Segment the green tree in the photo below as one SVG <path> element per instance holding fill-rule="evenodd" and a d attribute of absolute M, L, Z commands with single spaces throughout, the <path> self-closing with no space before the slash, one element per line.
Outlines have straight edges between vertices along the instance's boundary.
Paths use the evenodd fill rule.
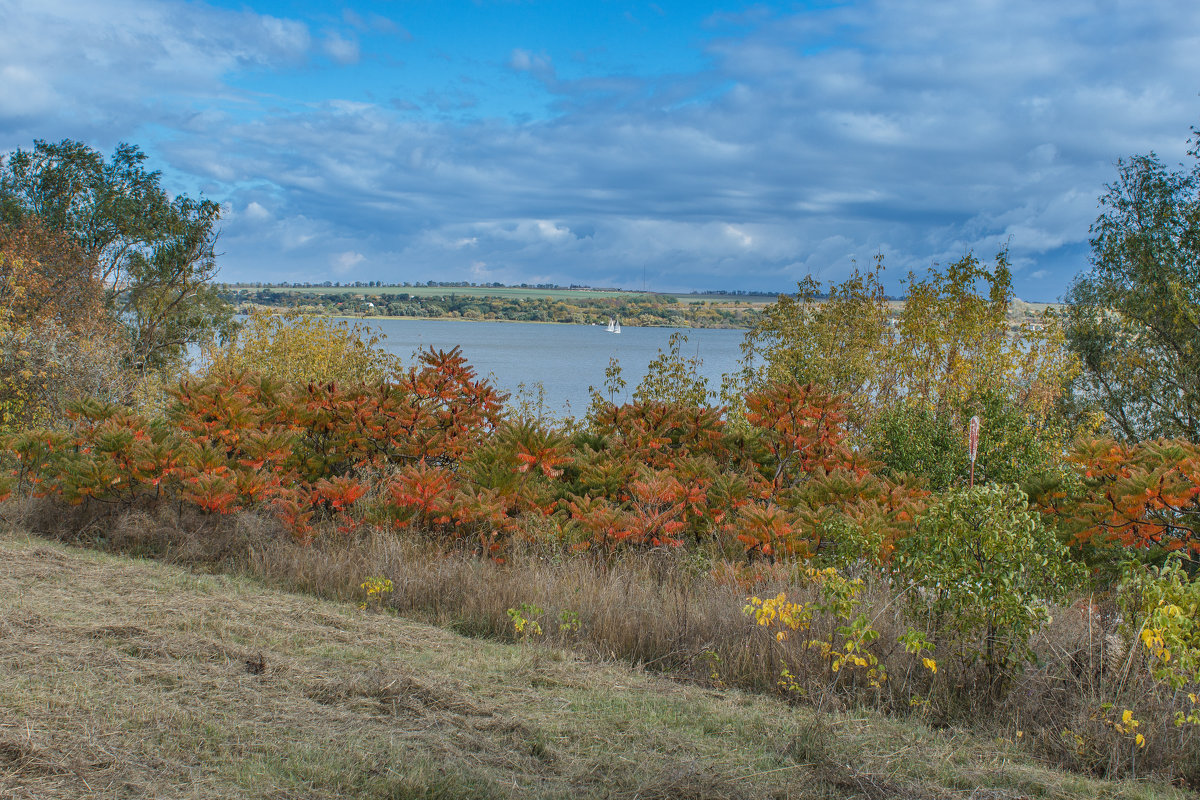
<path fill-rule="evenodd" d="M 1074 425 L 1062 412 L 1068 388 L 1079 367 L 1068 351 L 1056 319 L 1049 317 L 1018 322 L 1010 319 L 1013 296 L 1007 254 L 1002 249 L 990 266 L 970 254 L 943 268 L 933 268 L 923 276 L 909 275 L 903 303 L 890 302 L 883 290 L 881 258 L 870 271 L 855 271 L 845 282 L 829 286 L 826 298 L 811 278 L 801 282 L 796 298 L 784 297 L 767 309 L 746 338 L 744 368 L 731 388 L 741 391 L 768 381 L 800 381 L 817 383 L 847 397 L 847 426 L 852 444 L 872 444 L 888 471 L 920 474 L 936 488 L 965 482 L 965 440 L 968 421 L 976 413 L 984 421 L 980 466 L 987 464 L 986 480 L 1015 481 L 1061 458 L 1065 442 L 1074 437 Z M 722 398 L 737 410 L 737 392 L 725 385 Z"/>
<path fill-rule="evenodd" d="M 1100 199 L 1101 214 L 1091 228 L 1091 269 L 1077 277 L 1067 296 L 1066 329 L 1069 343 L 1085 366 L 1079 388 L 1084 400 L 1101 409 L 1113 434 L 1128 441 L 1172 436 L 1200 441 L 1200 162 L 1188 170 L 1169 170 L 1154 153 L 1117 162 L 1117 179 Z M 1200 158 L 1200 131 L 1194 131 L 1192 156 Z"/>
<path fill-rule="evenodd" d="M 35 218 L 49 230 L 65 233 L 95 262 L 96 277 L 105 288 L 105 304 L 111 316 L 127 328 L 130 347 L 126 365 L 144 373 L 177 365 L 185 355 L 188 345 L 204 343 L 228 330 L 232 312 L 210 283 L 216 272 L 214 248 L 221 206 L 208 199 L 195 200 L 182 195 L 172 199 L 161 186 L 161 173 L 145 169 L 146 155 L 135 145 L 119 144 L 109 159 L 82 143 L 68 140 L 53 144 L 39 139 L 31 150 L 18 149 L 0 164 L 0 223 L 14 226 Z"/>
<path fill-rule="evenodd" d="M 930 627 L 952 641 L 967 664 L 982 659 L 997 689 L 1028 652 L 1028 639 L 1050 620 L 1047 604 L 1065 596 L 1082 577 L 1082 570 L 1068 558 L 1068 551 L 1042 523 L 1037 512 L 1029 510 L 1027 496 L 1017 488 L 992 484 L 948 492 L 922 516 L 915 533 L 901 540 L 896 551 L 896 575 L 906 582 L 908 611 L 914 618 L 929 617 Z"/>
<path fill-rule="evenodd" d="M 698 356 L 688 357 L 683 355 L 682 348 L 688 341 L 687 336 L 677 331 L 670 334 L 667 353 L 660 348 L 656 357 L 649 362 L 646 373 L 633 394 L 635 402 L 659 401 L 690 406 L 706 406 L 710 395 L 707 379 L 699 372 L 703 362 Z"/>

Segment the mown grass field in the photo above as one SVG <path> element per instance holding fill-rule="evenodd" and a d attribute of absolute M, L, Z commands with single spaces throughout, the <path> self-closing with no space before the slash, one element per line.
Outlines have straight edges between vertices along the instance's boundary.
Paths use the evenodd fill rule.
<path fill-rule="evenodd" d="M 1104 782 L 1047 768 L 1006 743 L 866 713 L 820 713 L 761 696 L 691 686 L 618 665 L 586 661 L 558 650 L 464 638 L 452 632 L 339 603 L 273 590 L 251 579 L 194 573 L 172 566 L 72 548 L 7 529 L 0 540 L 0 798 L 140 798 L 144 797 L 363 798 L 977 798 L 1181 798 L 1189 795 L 1161 784 Z"/>

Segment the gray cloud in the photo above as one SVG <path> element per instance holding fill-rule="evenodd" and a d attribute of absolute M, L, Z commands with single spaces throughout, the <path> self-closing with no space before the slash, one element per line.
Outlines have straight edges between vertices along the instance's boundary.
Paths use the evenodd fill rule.
<path fill-rule="evenodd" d="M 89 15 L 64 2 L 33 14 L 0 0 L 1 20 L 20 17 L 16 30 L 0 24 L 0 146 L 23 145 L 34 136 L 131 137 L 148 117 L 171 131 L 153 142 L 175 173 L 192 176 L 229 207 L 222 244 L 226 278 L 440 278 L 638 284 L 644 267 L 656 288 L 785 288 L 808 272 L 830 280 L 882 250 L 895 274 L 958 258 L 970 248 L 985 258 L 1009 242 L 1022 296 L 1052 299 L 1085 263 L 1087 230 L 1116 157 L 1152 150 L 1181 159 L 1188 125 L 1200 121 L 1194 76 L 1200 74 L 1200 10 L 1173 2 L 1043 3 L 872 3 L 785 15 L 763 11 L 709 19 L 704 72 L 653 77 L 620 74 L 566 81 L 543 52 L 516 46 L 505 66 L 538 80 L 549 114 L 536 121 L 420 117 L 410 99 L 368 103 L 339 100 L 281 108 L 228 90 L 225 77 L 240 70 L 283 67 L 309 58 L 315 46 L 305 25 L 244 12 L 236 15 L 201 5 L 122 1 Z M 459 82 L 419 101 L 441 114 L 473 109 L 477 90 Z M 353 30 L 379 29 L 381 23 L 357 16 L 344 18 Z M 47 28 L 66 18 L 66 37 L 46 36 Z M 15 46 L 33 38 L 41 43 L 21 54 Z"/>

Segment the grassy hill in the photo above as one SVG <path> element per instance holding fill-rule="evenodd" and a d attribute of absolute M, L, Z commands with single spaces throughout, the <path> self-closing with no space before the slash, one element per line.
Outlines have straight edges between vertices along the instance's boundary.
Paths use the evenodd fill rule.
<path fill-rule="evenodd" d="M 777 798 L 1177 798 L 1186 794 L 1158 784 L 1101 782 L 1039 766 L 1011 744 L 863 713 L 822 714 L 755 695 L 695 687 L 617 665 L 586 662 L 560 651 L 465 638 L 448 631 L 343 604 L 273 590 L 247 579 L 195 574 L 175 567 L 67 547 L 8 530 L 0 539 L 0 798 L 215 797 L 310 798 L 489 798 L 494 797 Z"/>

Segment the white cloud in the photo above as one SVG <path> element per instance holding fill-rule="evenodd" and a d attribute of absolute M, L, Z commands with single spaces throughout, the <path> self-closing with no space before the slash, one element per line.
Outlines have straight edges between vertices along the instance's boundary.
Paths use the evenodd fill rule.
<path fill-rule="evenodd" d="M 22 65 L 8 64 L 0 68 L 0 110 L 0 120 L 5 116 L 24 116 L 43 113 L 52 109 L 59 100 L 55 91 L 43 78 Z"/>
<path fill-rule="evenodd" d="M 359 252 L 351 251 L 346 251 L 331 256 L 330 263 L 337 274 L 344 274 L 350 271 L 360 264 L 365 260 L 365 256 Z"/>
<path fill-rule="evenodd" d="M 513 48 L 508 63 L 509 68 L 518 72 L 526 72 L 541 80 L 553 80 L 555 76 L 555 69 L 549 56 L 544 52 L 536 53 L 520 48 Z"/>
<path fill-rule="evenodd" d="M 256 222 L 264 222 L 272 218 L 270 212 L 263 206 L 256 201 L 251 201 L 244 210 L 244 214 L 247 219 Z"/>
<path fill-rule="evenodd" d="M 175 128 L 180 107 L 227 99 L 233 94 L 223 80 L 242 68 L 274 67 L 297 63 L 311 47 L 306 25 L 248 11 L 236 12 L 178 0 L 109 0 L 101 3 L 82 0 L 0 0 L 0 87 L 0 144 L 27 144 L 28 133 L 41 136 L 48 127 L 68 131 L 73 139 L 95 137 L 110 141 L 129 137 L 141 124 L 158 122 Z M 21 120 L 21 116 L 36 112 L 47 114 L 41 120 Z"/>
<path fill-rule="evenodd" d="M 737 17 L 712 16 L 701 71 L 648 77 L 617 69 L 575 80 L 559 79 L 551 56 L 532 45 L 512 50 L 493 78 L 545 97 L 549 115 L 526 123 L 485 115 L 452 123 L 437 115 L 471 108 L 494 88 L 455 83 L 397 111 L 382 92 L 377 103 L 357 93 L 301 103 L 231 89 L 232 76 L 304 63 L 317 50 L 346 63 L 380 56 L 368 47 L 387 22 L 350 11 L 315 43 L 307 24 L 173 0 L 107 0 L 101 3 L 0 0 L 0 150 L 63 134 L 109 144 L 156 125 L 153 143 L 175 171 L 205 182 L 242 212 L 228 219 L 222 262 L 229 278 L 335 270 L 365 278 L 379 264 L 402 264 L 417 277 L 470 278 L 475 268 L 516 280 L 538 276 L 633 285 L 646 265 L 660 288 L 785 288 L 808 271 L 833 279 L 881 249 L 896 272 L 957 258 L 970 248 L 987 257 L 1008 240 L 1022 279 L 1040 282 L 1032 298 L 1057 295 L 1077 268 L 1100 193 L 1117 157 L 1155 149 L 1169 162 L 1182 158 L 1188 127 L 1198 121 L 1194 76 L 1200 73 L 1200 5 L 1158 0 L 1111 0 L 1102 14 L 1085 2 L 857 2 L 785 14 L 765 7 Z M 541 83 L 513 80 L 513 70 Z"/>
<path fill-rule="evenodd" d="M 322 44 L 323 50 L 336 62 L 343 65 L 357 63 L 360 58 L 359 42 L 355 39 L 350 37 L 343 37 L 335 33 L 330 33 L 325 38 Z"/>

